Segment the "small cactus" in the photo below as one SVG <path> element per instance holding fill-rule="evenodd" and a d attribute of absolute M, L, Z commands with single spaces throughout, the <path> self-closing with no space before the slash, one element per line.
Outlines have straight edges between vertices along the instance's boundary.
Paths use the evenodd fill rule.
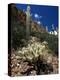
<path fill-rule="evenodd" d="M 37 58 L 40 55 L 40 56 L 43 56 L 45 60 L 46 59 L 47 60 L 48 57 L 47 55 L 49 55 L 48 52 L 50 51 L 46 50 L 46 44 L 48 48 L 48 43 L 45 41 L 41 43 L 38 41 L 38 39 L 34 37 L 31 38 L 31 40 L 30 39 L 28 44 L 27 47 L 24 47 L 22 49 L 18 51 L 18 54 L 23 55 L 21 56 L 23 59 L 32 60 L 33 61 L 33 59 Z M 32 43 L 31 43 L 32 42 Z M 46 58 L 45 58 L 46 57 Z"/>

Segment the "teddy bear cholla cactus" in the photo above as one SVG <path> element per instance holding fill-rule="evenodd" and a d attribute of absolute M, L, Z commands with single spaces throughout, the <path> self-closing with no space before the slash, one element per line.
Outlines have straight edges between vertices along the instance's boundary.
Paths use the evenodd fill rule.
<path fill-rule="evenodd" d="M 47 43 L 47 41 L 45 45 L 44 42 L 42 43 L 39 42 L 37 38 L 33 37 L 32 37 L 30 41 L 29 39 L 29 42 L 27 46 L 28 47 L 23 47 L 22 49 L 18 51 L 18 53 L 20 56 L 22 58 L 26 60 L 26 59 L 29 60 L 33 60 L 33 59 L 38 57 L 39 55 L 42 56 L 43 55 L 44 57 L 46 53 L 47 55 L 47 49 L 45 54 L 45 52 L 44 52 L 46 48 Z"/>
<path fill-rule="evenodd" d="M 57 73 L 58 72 L 58 70 L 56 72 L 54 67 L 56 67 L 55 64 L 54 65 L 52 64 L 53 57 L 55 57 L 53 56 L 53 52 L 49 49 L 48 44 L 46 41 L 44 41 L 42 43 L 38 40 L 38 38 L 33 37 L 28 41 L 28 44 L 27 47 L 23 47 L 23 48 L 21 48 L 20 50 L 17 51 L 17 55 L 20 55 L 20 59 L 22 59 L 23 61 L 26 61 L 32 64 L 33 66 L 35 66 L 35 69 L 38 72 L 38 74 L 41 74 L 39 73 L 41 71 L 39 70 L 41 68 L 41 65 L 45 65 L 46 66 L 46 65 L 49 65 L 50 66 L 50 68 L 49 67 L 45 69 L 48 69 L 48 70 L 46 70 L 47 71 L 47 73 L 51 73 L 52 71 L 51 71 L 53 69 L 53 73 Z M 58 63 L 58 61 L 57 58 L 56 58 L 57 63 Z M 41 61 L 42 61 L 42 64 L 41 64 Z M 58 68 L 56 68 L 57 70 Z M 53 62 L 53 63 L 55 63 Z M 38 67 L 36 68 L 36 67 Z M 57 64 L 58 65 L 58 64 Z M 48 72 L 49 71 L 49 72 Z"/>

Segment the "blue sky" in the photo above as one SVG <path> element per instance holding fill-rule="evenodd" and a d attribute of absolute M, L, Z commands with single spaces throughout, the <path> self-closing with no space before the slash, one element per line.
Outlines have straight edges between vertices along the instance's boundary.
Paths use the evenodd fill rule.
<path fill-rule="evenodd" d="M 31 11 L 32 19 L 38 22 L 39 25 L 40 23 L 44 25 L 45 28 L 47 26 L 49 31 L 51 31 L 51 26 L 53 23 L 55 30 L 57 26 L 58 28 L 58 7 L 56 6 L 51 6 L 37 5 L 30 5 Z M 23 9 L 26 13 L 27 4 L 16 4 L 17 9 Z"/>

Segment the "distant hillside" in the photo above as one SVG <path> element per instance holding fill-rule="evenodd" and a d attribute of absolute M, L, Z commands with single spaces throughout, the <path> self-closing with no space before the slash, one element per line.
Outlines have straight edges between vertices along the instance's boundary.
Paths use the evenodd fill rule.
<path fill-rule="evenodd" d="M 41 25 L 40 25 L 36 22 L 32 21 L 32 31 L 41 32 L 42 33 L 46 32 L 45 28 Z"/>
<path fill-rule="evenodd" d="M 17 23 L 22 24 L 26 27 L 26 13 L 22 10 L 18 10 L 15 5 L 14 3 L 11 7 L 12 9 L 11 8 L 12 12 L 12 17 L 16 17 L 14 18 L 18 21 L 15 23 L 19 22 Z M 46 32 L 46 31 L 42 25 L 40 25 L 36 22 L 32 20 L 32 17 L 31 20 L 31 29 L 32 31 L 41 32 Z"/>

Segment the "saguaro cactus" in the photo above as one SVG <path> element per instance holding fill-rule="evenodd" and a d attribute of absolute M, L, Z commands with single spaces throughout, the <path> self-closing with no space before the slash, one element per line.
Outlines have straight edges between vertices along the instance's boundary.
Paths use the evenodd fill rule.
<path fill-rule="evenodd" d="M 48 26 L 46 26 L 46 32 L 48 32 Z"/>
<path fill-rule="evenodd" d="M 31 26 L 30 24 L 31 20 L 30 10 L 30 6 L 27 6 L 26 17 L 26 38 L 29 38 L 30 34 Z"/>

